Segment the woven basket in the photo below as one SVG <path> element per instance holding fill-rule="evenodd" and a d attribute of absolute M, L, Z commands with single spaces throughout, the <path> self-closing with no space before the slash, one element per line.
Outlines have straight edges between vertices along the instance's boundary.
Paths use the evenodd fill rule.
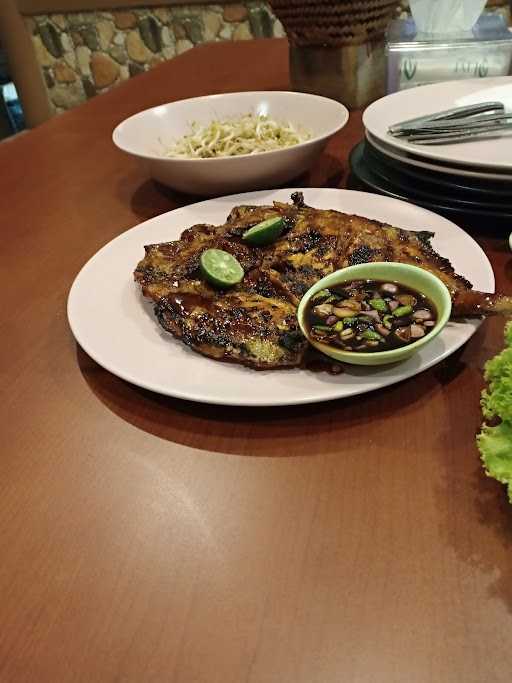
<path fill-rule="evenodd" d="M 270 5 L 283 25 L 291 45 L 296 46 L 314 46 L 337 47 L 348 45 L 359 45 L 381 39 L 399 4 L 399 0 L 332 0 L 328 2 L 324 0 L 270 0 Z"/>

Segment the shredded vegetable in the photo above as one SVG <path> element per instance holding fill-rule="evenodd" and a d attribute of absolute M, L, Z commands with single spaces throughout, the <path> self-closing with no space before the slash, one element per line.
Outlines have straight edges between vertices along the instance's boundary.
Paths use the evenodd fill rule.
<path fill-rule="evenodd" d="M 191 133 L 179 139 L 164 152 L 167 157 L 189 158 L 209 158 L 253 154 L 285 148 L 308 140 L 311 136 L 309 132 L 301 130 L 288 122 L 278 122 L 271 119 L 266 116 L 247 114 L 239 117 L 213 121 L 207 125 L 200 125 L 195 122 L 191 124 Z"/>

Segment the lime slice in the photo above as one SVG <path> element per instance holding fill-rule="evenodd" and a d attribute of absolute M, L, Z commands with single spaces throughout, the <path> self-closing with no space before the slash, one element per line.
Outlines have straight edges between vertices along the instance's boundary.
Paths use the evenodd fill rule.
<path fill-rule="evenodd" d="M 221 288 L 230 287 L 240 282 L 244 276 L 244 271 L 241 265 L 237 259 L 226 251 L 215 249 L 208 249 L 201 254 L 200 261 L 200 266 L 203 276 L 213 285 Z"/>
<path fill-rule="evenodd" d="M 243 235 L 243 240 L 253 245 L 266 245 L 276 240 L 281 234 L 284 228 L 284 222 L 282 217 L 277 216 L 268 219 L 248 229 Z"/>

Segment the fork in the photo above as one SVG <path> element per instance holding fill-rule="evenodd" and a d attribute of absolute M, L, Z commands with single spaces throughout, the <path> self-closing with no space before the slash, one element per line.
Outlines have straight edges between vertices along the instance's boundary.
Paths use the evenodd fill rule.
<path fill-rule="evenodd" d="M 417 144 L 442 144 L 446 142 L 455 142 L 464 141 L 478 137 L 490 137 L 498 135 L 512 127 L 512 114 L 506 114 L 504 106 L 501 102 L 489 102 L 450 109 L 430 115 L 407 120 L 389 127 L 388 132 L 395 137 L 400 137 Z"/>

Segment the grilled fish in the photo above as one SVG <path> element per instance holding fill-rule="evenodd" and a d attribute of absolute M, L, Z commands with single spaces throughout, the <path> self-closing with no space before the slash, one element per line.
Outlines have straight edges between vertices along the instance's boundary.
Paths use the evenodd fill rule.
<path fill-rule="evenodd" d="M 300 365 L 306 344 L 296 321 L 296 307 L 289 302 L 277 296 L 270 297 L 246 290 L 230 291 L 220 296 L 218 292 L 202 291 L 187 291 L 187 287 L 182 286 L 159 300 L 156 306 L 156 315 L 162 327 L 172 333 L 198 352 L 216 359 L 241 363 L 259 369 Z"/>
<path fill-rule="evenodd" d="M 303 363 L 307 346 L 296 321 L 296 307 L 305 291 L 321 278 L 339 268 L 370 261 L 395 261 L 417 265 L 437 275 L 449 289 L 453 303 L 453 317 L 512 312 L 512 298 L 473 291 L 470 281 L 455 272 L 449 261 L 438 254 L 431 246 L 432 232 L 406 230 L 372 220 L 331 210 L 319 210 L 306 206 L 301 193 L 294 193 L 291 204 L 275 203 L 271 206 L 238 206 L 233 208 L 224 225 L 216 226 L 201 224 L 185 229 L 178 241 L 145 246 L 146 254 L 135 270 L 135 279 L 141 286 L 143 294 L 155 302 L 155 313 L 161 325 L 196 351 L 216 359 L 235 362 L 259 369 L 268 369 L 297 366 Z M 214 289 L 200 277 L 199 256 L 207 248 L 223 249 L 237 258 L 246 274 L 242 282 L 227 292 Z M 249 246 L 242 241 L 242 235 L 249 228 L 273 216 L 282 216 L 285 226 L 283 234 L 275 243 L 265 247 Z"/>
<path fill-rule="evenodd" d="M 236 362 L 258 369 L 277 368 L 301 365 L 307 343 L 300 331 L 296 317 L 296 306 L 290 299 L 285 287 L 262 268 L 263 250 L 249 247 L 240 240 L 240 226 L 244 232 L 244 220 L 232 225 L 216 226 L 198 225 L 184 231 L 179 241 L 145 246 L 146 256 L 138 265 L 135 274 L 145 296 L 155 301 L 155 313 L 162 327 L 202 354 L 220 360 Z M 207 248 L 217 248 L 227 251 L 237 258 L 246 272 L 243 282 L 228 291 L 220 291 L 212 287 L 201 278 L 199 264 L 200 254 Z M 256 218 L 251 224 L 259 222 Z"/>

